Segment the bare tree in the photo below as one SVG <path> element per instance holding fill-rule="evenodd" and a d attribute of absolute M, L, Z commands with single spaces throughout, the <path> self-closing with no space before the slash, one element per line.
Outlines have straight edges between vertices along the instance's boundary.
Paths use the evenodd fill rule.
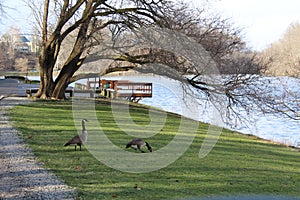
<path fill-rule="evenodd" d="M 13 70 L 12 65 L 13 67 L 13 60 L 9 53 L 9 46 L 6 42 L 2 41 L 1 43 L 0 41 L 0 68 L 2 71 Z"/>
<path fill-rule="evenodd" d="M 45 0 L 43 6 L 42 18 L 39 12 L 35 12 L 35 15 L 38 20 L 42 19 L 41 25 L 42 31 L 42 44 L 40 56 L 40 72 L 41 82 L 39 91 L 36 97 L 45 98 L 64 98 L 64 92 L 71 78 L 80 67 L 94 45 L 101 45 L 99 38 L 94 38 L 95 35 L 109 26 L 115 26 L 116 30 L 129 29 L 142 26 L 149 24 L 156 23 L 158 18 L 162 17 L 165 10 L 170 2 L 162 0 L 158 1 L 130 0 L 120 2 L 118 1 L 112 1 L 80 0 L 72 3 L 67 0 L 61 1 L 55 1 Z M 53 79 L 53 70 L 60 52 L 62 43 L 69 35 L 76 33 L 75 41 L 68 57 L 64 62 L 62 69 L 55 81 Z M 36 8 L 38 6 L 32 1 L 29 2 L 32 8 Z M 54 12 L 50 13 L 53 8 Z"/>
<path fill-rule="evenodd" d="M 104 29 L 110 29 L 113 38 L 125 31 L 152 25 L 169 28 L 184 33 L 199 43 L 208 51 L 215 61 L 220 63 L 227 56 L 240 47 L 242 42 L 238 36 L 239 31 L 236 31 L 226 20 L 222 20 L 219 16 L 208 19 L 201 17 L 201 10 L 192 10 L 186 5 L 162 0 L 158 1 L 141 1 L 128 0 L 118 4 L 118 1 L 79 1 L 72 4 L 68 0 L 51 2 L 50 0 L 45 0 L 43 13 L 39 8 L 42 7 L 31 0 L 28 3 L 35 12 L 34 15 L 39 22 L 42 31 L 42 45 L 40 57 L 41 85 L 37 96 L 41 98 L 64 98 L 64 91 L 76 71 L 81 67 L 83 62 L 88 56 L 94 46 L 101 45 L 101 34 Z M 54 81 L 52 76 L 54 67 L 61 52 L 61 46 L 67 39 L 70 34 L 74 36 L 70 52 L 67 59 L 63 62 L 59 76 Z"/>
<path fill-rule="evenodd" d="M 72 3 L 67 0 L 61 1 L 44 0 L 43 11 L 35 13 L 36 18 L 41 20 L 39 24 L 42 31 L 42 44 L 40 56 L 40 72 L 41 82 L 37 98 L 56 98 L 60 99 L 65 97 L 65 90 L 68 84 L 86 76 L 75 74 L 84 64 L 101 59 L 110 60 L 100 72 L 100 76 L 115 71 L 125 71 L 131 69 L 143 72 L 151 72 L 160 74 L 183 82 L 185 87 L 188 94 L 196 98 L 200 97 L 215 104 L 219 108 L 225 108 L 226 112 L 219 110 L 227 117 L 240 114 L 242 109 L 247 112 L 255 108 L 267 112 L 274 112 L 286 115 L 295 119 L 299 119 L 298 108 L 294 109 L 293 105 L 287 104 L 285 100 L 271 93 L 276 90 L 276 85 L 260 76 L 259 72 L 269 64 L 269 60 L 261 60 L 255 53 L 249 52 L 240 37 L 240 30 L 233 27 L 229 20 L 223 20 L 220 16 L 202 17 L 202 10 L 191 9 L 188 5 L 179 3 L 162 0 L 153 1 L 143 0 L 108 1 L 80 0 Z M 61 66 L 61 70 L 57 78 L 53 80 L 53 71 L 61 51 L 62 44 L 70 40 L 69 53 L 65 55 L 65 59 Z M 33 1 L 28 2 L 32 8 L 40 8 Z M 220 80 L 216 81 L 217 73 Z M 185 86 L 192 86 L 193 90 Z"/>
<path fill-rule="evenodd" d="M 17 70 L 18 68 L 18 71 L 25 72 L 29 71 L 28 70 L 28 58 L 17 58 L 15 62 L 15 66 Z"/>
<path fill-rule="evenodd" d="M 236 117 L 234 120 L 247 116 L 245 113 L 251 113 L 254 109 L 264 113 L 270 113 L 288 117 L 296 120 L 300 120 L 299 93 L 299 89 L 293 88 L 296 91 L 292 92 L 288 87 L 296 87 L 288 84 L 283 84 L 282 80 L 274 78 L 268 78 L 261 74 L 266 71 L 272 62 L 271 59 L 262 58 L 259 53 L 252 52 L 247 49 L 245 43 L 239 38 L 240 30 L 236 30 L 228 20 L 222 20 L 217 15 L 210 18 L 201 18 L 201 11 L 190 10 L 186 5 L 181 5 L 177 8 L 173 9 L 169 15 L 166 21 L 173 32 L 169 33 L 168 39 L 174 37 L 171 41 L 175 42 L 179 37 L 181 41 L 178 45 L 174 44 L 169 49 L 157 50 L 157 46 L 168 46 L 167 42 L 163 43 L 164 37 L 158 38 L 156 37 L 150 38 L 154 35 L 164 35 L 162 34 L 154 34 L 143 32 L 139 35 L 139 39 L 144 35 L 151 45 L 158 41 L 157 45 L 145 51 L 145 49 L 139 53 L 135 52 L 128 53 L 128 50 L 123 50 L 123 57 L 118 59 L 118 64 L 122 59 L 126 64 L 120 64 L 116 66 L 130 66 L 135 69 L 145 72 L 159 73 L 156 67 L 152 68 L 144 63 L 153 63 L 166 65 L 178 72 L 176 77 L 174 72 L 169 73 L 167 70 L 159 70 L 162 75 L 185 82 L 188 85 L 185 88 L 188 94 L 196 98 L 213 103 L 220 111 L 224 115 L 223 119 L 231 120 L 232 117 Z M 178 56 L 181 52 L 186 50 L 185 45 L 191 54 L 195 51 L 205 52 L 208 54 L 202 55 L 198 53 L 194 53 L 197 58 L 193 60 L 193 55 Z M 192 45 L 178 34 L 177 37 L 175 32 L 180 33 L 192 39 Z M 135 65 L 128 65 L 128 62 L 146 66 L 141 69 Z M 196 43 L 201 45 L 204 49 L 194 47 Z M 206 60 L 208 56 L 215 63 L 213 64 Z M 177 46 L 180 46 L 180 50 L 174 53 Z M 197 92 L 189 90 L 191 85 Z M 120 43 L 125 39 L 121 39 L 116 43 Z M 215 70 L 211 65 L 215 65 Z M 220 77 L 215 75 L 220 73 Z M 129 45 L 120 45 L 123 46 L 131 46 Z"/>
<path fill-rule="evenodd" d="M 5 12 L 4 9 L 4 5 L 2 0 L 0 0 L 0 15 L 3 16 Z M 1 19 L 0 21 L 1 23 Z"/>
<path fill-rule="evenodd" d="M 16 56 L 15 47 L 14 49 L 17 36 L 20 34 L 19 29 L 20 28 L 14 27 L 10 27 L 8 31 L 1 36 L 1 49 L 2 53 L 0 63 L 1 61 L 1 67 L 2 69 L 13 70 L 13 67 Z"/>
<path fill-rule="evenodd" d="M 300 63 L 300 49 L 299 51 L 300 43 L 300 37 L 299 39 L 300 31 L 300 23 L 292 23 L 288 28 L 283 36 L 279 41 L 275 42 L 268 48 L 263 51 L 263 56 L 271 58 L 273 62 L 269 69 L 265 72 L 269 74 L 282 76 L 284 75 L 298 77 L 300 76 L 300 69 L 299 71 Z"/>

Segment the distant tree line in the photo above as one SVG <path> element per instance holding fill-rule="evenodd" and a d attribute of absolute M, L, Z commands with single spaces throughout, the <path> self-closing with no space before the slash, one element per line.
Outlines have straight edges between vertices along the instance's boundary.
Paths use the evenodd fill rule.
<path fill-rule="evenodd" d="M 263 56 L 264 57 L 271 60 L 271 66 L 267 69 L 266 73 L 270 75 L 281 76 L 291 76 L 300 77 L 300 22 L 295 22 L 290 25 L 283 36 L 280 40 L 272 44 L 262 52 Z"/>

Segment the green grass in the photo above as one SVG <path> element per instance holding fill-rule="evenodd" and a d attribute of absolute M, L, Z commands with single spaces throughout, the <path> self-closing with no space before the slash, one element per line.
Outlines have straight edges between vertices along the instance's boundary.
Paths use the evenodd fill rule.
<path fill-rule="evenodd" d="M 135 174 L 118 171 L 103 164 L 94 157 L 83 146 L 83 151 L 74 151 L 74 147 L 62 147 L 66 141 L 76 134 L 72 112 L 72 104 L 68 102 L 49 102 L 39 101 L 28 105 L 14 107 L 11 113 L 12 120 L 15 121 L 14 126 L 19 129 L 39 160 L 65 181 L 69 185 L 76 188 L 80 199 L 157 199 L 170 199 L 186 197 L 193 197 L 219 195 L 252 194 L 263 194 L 300 196 L 300 152 L 294 149 L 266 142 L 252 136 L 242 135 L 232 131 L 224 130 L 216 145 L 207 157 L 201 159 L 197 156 L 208 128 L 208 124 L 200 124 L 195 138 L 189 148 L 180 158 L 170 165 L 157 171 L 140 174 Z M 99 100 L 96 105 L 96 113 L 102 128 L 105 133 L 114 144 L 122 148 L 132 137 L 126 134 L 117 126 L 111 111 L 110 102 L 103 100 Z M 178 130 L 180 119 L 178 115 L 169 113 L 165 125 L 159 133 L 147 140 L 153 147 L 154 151 L 159 149 L 169 143 L 173 138 Z M 141 106 L 130 106 L 130 115 L 136 123 L 142 127 L 150 122 L 148 108 Z M 87 129 L 91 131 L 95 128 L 87 123 Z M 141 187 L 141 191 L 134 188 L 135 184 Z M 131 131 L 144 131 L 140 129 Z M 135 150 L 127 150 L 133 152 Z"/>

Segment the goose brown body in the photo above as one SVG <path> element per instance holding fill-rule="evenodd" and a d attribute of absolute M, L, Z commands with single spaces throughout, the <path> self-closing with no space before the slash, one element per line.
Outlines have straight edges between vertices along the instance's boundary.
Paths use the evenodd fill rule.
<path fill-rule="evenodd" d="M 142 149 L 145 145 L 149 151 L 150 152 L 152 152 L 152 147 L 148 144 L 150 143 L 148 143 L 143 140 L 138 138 L 139 139 L 134 139 L 128 143 L 127 142 L 126 148 L 130 148 L 129 147 L 136 149 L 134 150 L 139 150 L 144 153 L 144 151 Z"/>
<path fill-rule="evenodd" d="M 84 118 L 82 121 L 82 133 L 79 135 L 77 135 L 75 136 L 66 143 L 65 142 L 64 146 L 75 145 L 75 152 L 76 150 L 77 144 L 80 148 L 80 152 L 81 150 L 81 145 L 85 143 L 87 140 L 88 135 L 87 131 L 85 127 L 85 122 L 87 122 L 86 118 L 85 120 Z"/>

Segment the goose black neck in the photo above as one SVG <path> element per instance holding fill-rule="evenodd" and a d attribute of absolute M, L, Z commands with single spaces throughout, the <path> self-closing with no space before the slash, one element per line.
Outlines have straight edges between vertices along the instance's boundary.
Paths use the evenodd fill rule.
<path fill-rule="evenodd" d="M 86 130 L 85 126 L 85 122 L 86 121 L 82 120 L 82 130 L 85 131 Z"/>
<path fill-rule="evenodd" d="M 152 149 L 150 145 L 146 142 L 145 143 L 149 151 L 152 152 Z"/>

